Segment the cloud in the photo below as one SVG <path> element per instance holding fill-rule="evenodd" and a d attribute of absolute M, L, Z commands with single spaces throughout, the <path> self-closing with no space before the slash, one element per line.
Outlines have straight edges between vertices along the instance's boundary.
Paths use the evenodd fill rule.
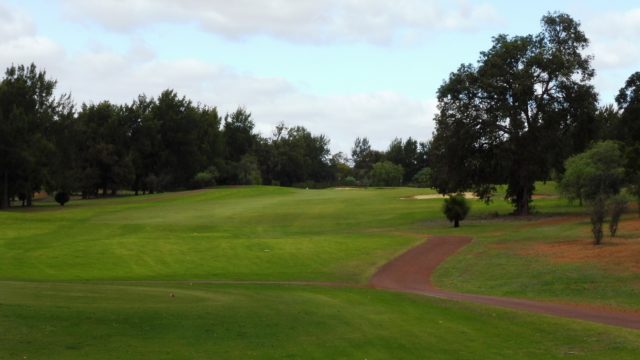
<path fill-rule="evenodd" d="M 10 8 L 0 3 L 0 41 L 4 42 L 17 39 L 18 38 L 26 36 L 31 36 L 35 34 L 35 26 L 29 17 L 25 14 L 12 8 Z"/>
<path fill-rule="evenodd" d="M 48 66 L 58 63 L 65 53 L 62 47 L 46 37 L 38 36 L 36 32 L 36 28 L 32 20 L 25 14 L 17 9 L 8 7 L 0 4 L 0 63 L 7 65 L 5 67 L 15 64 L 28 64 L 34 62 Z"/>
<path fill-rule="evenodd" d="M 264 35 L 295 42 L 352 42 L 385 43 L 416 34 L 439 30 L 472 30 L 492 25 L 501 20 L 493 6 L 486 4 L 473 5 L 466 1 L 449 2 L 438 0 L 398 0 L 394 1 L 380 0 L 237 0 L 233 1 L 221 0 L 130 0 L 125 3 L 120 0 L 104 0 L 97 2 L 78 0 L 65 0 L 66 9 L 73 18 L 79 20 L 95 21 L 112 30 L 125 32 L 159 23 L 195 24 L 206 31 L 230 38 L 241 38 Z"/>
<path fill-rule="evenodd" d="M 327 135 L 331 140 L 332 150 L 349 152 L 355 137 L 367 136 L 375 147 L 382 149 L 396 136 L 406 138 L 410 136 L 423 140 L 430 137 L 432 129 L 431 123 L 435 109 L 435 100 L 421 101 L 393 92 L 362 93 L 340 96 L 323 96 L 306 93 L 284 79 L 263 77 L 240 73 L 229 67 L 211 64 L 195 59 L 128 61 L 131 54 L 119 55 L 111 53 L 87 53 L 67 62 L 74 71 L 63 71 L 59 74 L 49 74 L 59 79 L 59 86 L 62 91 L 73 91 L 78 102 L 91 102 L 107 100 L 117 103 L 129 102 L 142 93 L 155 97 L 165 89 L 170 88 L 198 103 L 218 107 L 222 113 L 234 111 L 239 106 L 246 107 L 252 114 L 258 130 L 265 136 L 269 136 L 276 125 L 281 122 L 291 125 L 303 125 L 314 133 Z"/>
<path fill-rule="evenodd" d="M 595 66 L 599 69 L 617 69 L 632 66 L 638 67 L 640 63 L 640 44 L 636 39 L 640 38 L 640 8 L 636 8 L 625 11 L 609 12 L 592 16 L 584 24 L 585 31 L 592 41 L 592 50 L 595 56 Z"/>
<path fill-rule="evenodd" d="M 283 78 L 264 77 L 241 73 L 230 67 L 187 57 L 169 60 L 161 59 L 140 39 L 133 37 L 128 51 L 120 53 L 101 46 L 90 47 L 83 52 L 66 52 L 63 46 L 46 37 L 38 35 L 29 19 L 14 9 L 2 9 L 1 18 L 11 19 L 0 37 L 0 67 L 5 68 L 11 65 L 35 62 L 40 69 L 46 69 L 49 77 L 58 80 L 58 93 L 71 93 L 78 104 L 107 100 L 117 103 L 128 103 L 142 93 L 155 97 L 168 87 L 196 102 L 219 108 L 222 113 L 234 111 L 238 106 L 245 106 L 253 115 L 257 129 L 267 137 L 279 121 L 291 125 L 303 125 L 314 133 L 327 135 L 332 141 L 332 150 L 349 152 L 355 137 L 367 136 L 375 147 L 385 148 L 395 136 L 427 139 L 431 133 L 431 120 L 436 107 L 434 101 L 419 101 L 392 91 L 353 94 L 341 96 L 322 96 L 307 93 Z"/>

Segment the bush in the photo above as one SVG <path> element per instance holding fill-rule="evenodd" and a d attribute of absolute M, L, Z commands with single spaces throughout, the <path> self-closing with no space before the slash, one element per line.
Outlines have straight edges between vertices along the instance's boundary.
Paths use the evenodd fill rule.
<path fill-rule="evenodd" d="M 206 170 L 198 173 L 194 176 L 193 183 L 195 188 L 204 188 L 216 185 L 216 178 L 218 177 L 218 173 L 215 167 L 211 167 Z"/>
<path fill-rule="evenodd" d="M 397 165 L 389 161 L 377 162 L 379 163 L 374 164 L 370 174 L 371 179 L 374 186 L 401 186 L 404 172 L 402 165 Z"/>
<path fill-rule="evenodd" d="M 430 168 L 426 167 L 417 172 L 414 176 L 412 180 L 415 185 L 420 188 L 431 188 L 432 186 L 432 171 Z"/>
<path fill-rule="evenodd" d="M 449 221 L 454 223 L 455 228 L 459 227 L 459 222 L 465 219 L 468 214 L 470 210 L 470 206 L 467 200 L 463 194 L 457 194 L 453 195 L 449 195 L 449 197 L 444 199 L 443 212 Z"/>
<path fill-rule="evenodd" d="M 70 200 L 70 197 L 68 193 L 63 191 L 60 191 L 56 193 L 54 198 L 56 202 L 63 206 Z"/>
<path fill-rule="evenodd" d="M 343 181 L 343 185 L 346 186 L 356 186 L 357 184 L 357 180 L 352 176 L 347 176 Z"/>

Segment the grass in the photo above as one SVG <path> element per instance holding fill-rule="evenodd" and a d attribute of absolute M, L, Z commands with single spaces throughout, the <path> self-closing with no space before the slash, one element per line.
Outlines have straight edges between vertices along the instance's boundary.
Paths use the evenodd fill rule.
<path fill-rule="evenodd" d="M 636 359 L 640 351 L 640 332 L 464 304 L 429 298 L 364 289 L 342 289 L 290 286 L 245 286 L 158 284 L 141 284 L 135 285 L 27 283 L 3 283 L 0 317 L 0 348 L 4 358 L 31 359 L 92 359 L 133 358 L 174 359 L 178 358 L 343 359 L 476 359 L 480 356 L 484 359 L 560 359 L 568 356 L 581 359 Z"/>
<path fill-rule="evenodd" d="M 416 231 L 416 224 L 426 218 L 440 219 L 439 200 L 421 201 L 400 199 L 427 191 L 415 189 L 325 190 L 319 191 L 264 187 L 225 188 L 193 193 L 178 193 L 95 201 L 75 201 L 64 207 L 50 206 L 0 213 L 0 280 L 87 280 L 192 279 L 277 280 L 318 280 L 364 282 L 377 267 L 395 254 L 423 239 L 426 234 Z M 507 210 L 506 204 L 502 204 L 501 210 Z"/>
<path fill-rule="evenodd" d="M 540 256 L 523 256 L 522 250 L 543 242 L 588 239 L 588 223 L 577 217 L 585 210 L 554 197 L 553 184 L 538 184 L 538 192 L 549 196 L 533 202 L 541 215 L 524 219 L 507 216 L 512 207 L 498 198 L 488 206 L 474 201 L 470 217 L 456 230 L 442 218 L 440 199 L 414 200 L 412 195 L 434 193 L 426 189 L 307 190 L 270 187 L 215 188 L 211 190 L 72 202 L 63 208 L 45 200 L 34 208 L 0 211 L 0 358 L 343 358 L 479 358 L 559 358 L 571 355 L 581 358 L 639 358 L 640 333 L 574 321 L 360 288 L 327 288 L 307 286 L 189 285 L 189 280 L 220 280 L 337 281 L 361 286 L 380 265 L 431 235 L 473 235 L 474 242 L 439 268 L 435 281 L 443 287 L 477 293 L 600 304 L 640 309 L 640 276 L 633 273 L 620 273 L 589 263 L 562 264 Z M 570 216 L 566 222 L 548 221 L 558 215 Z"/>

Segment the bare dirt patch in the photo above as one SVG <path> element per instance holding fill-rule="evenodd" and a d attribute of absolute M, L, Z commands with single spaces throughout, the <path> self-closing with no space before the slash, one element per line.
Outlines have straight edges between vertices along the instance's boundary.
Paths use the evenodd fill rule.
<path fill-rule="evenodd" d="M 565 263 L 594 263 L 616 272 L 640 272 L 640 239 L 628 239 L 617 238 L 613 239 L 605 239 L 603 244 L 598 246 L 593 245 L 592 240 L 588 239 L 548 243 L 538 243 L 529 248 L 522 250 L 522 255 L 542 256 L 556 262 Z"/>

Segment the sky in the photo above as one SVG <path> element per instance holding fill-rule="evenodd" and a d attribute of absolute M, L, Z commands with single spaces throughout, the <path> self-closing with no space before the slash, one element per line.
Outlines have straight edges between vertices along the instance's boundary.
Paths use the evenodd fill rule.
<path fill-rule="evenodd" d="M 539 33 L 541 16 L 551 11 L 566 12 L 579 21 L 591 44 L 588 53 L 594 56 L 593 64 L 597 74 L 593 82 L 600 95 L 600 104 L 610 104 L 626 79 L 640 67 L 640 3 L 636 1 L 577 1 L 569 0 L 541 1 L 337 0 L 104 0 L 98 1 L 74 0 L 0 0 L 0 68 L 33 62 L 58 82 L 58 93 L 71 93 L 77 104 L 105 101 L 127 104 L 142 94 L 155 97 L 165 89 L 173 89 L 197 103 L 216 107 L 224 114 L 242 106 L 251 112 L 258 131 L 268 137 L 276 124 L 302 125 L 315 134 L 323 134 L 330 138 L 332 151 L 349 152 L 356 137 L 368 137 L 374 147 L 383 151 L 395 137 L 429 140 L 434 127 L 433 116 L 437 109 L 436 90 L 461 63 L 476 63 L 480 52 L 490 47 L 492 37 L 498 34 L 522 35 Z"/>

